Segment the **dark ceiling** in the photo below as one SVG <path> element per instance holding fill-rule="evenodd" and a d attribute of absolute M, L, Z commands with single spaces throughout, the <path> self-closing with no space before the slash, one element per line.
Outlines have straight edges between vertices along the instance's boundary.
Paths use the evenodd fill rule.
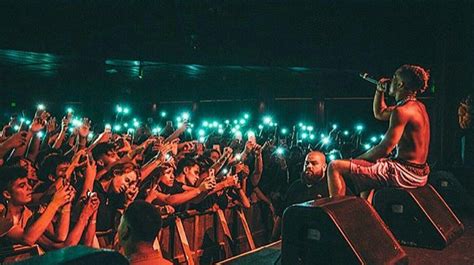
<path fill-rule="evenodd" d="M 448 76 L 463 83 L 472 81 L 473 10 L 471 1 L 423 1 L 403 0 L 381 1 L 323 1 L 319 0 L 293 1 L 234 0 L 156 1 L 7 1 L 0 2 L 0 86 L 14 98 L 21 96 L 24 91 L 59 99 L 65 97 L 77 98 L 94 92 L 98 97 L 132 95 L 139 100 L 143 98 L 177 99 L 190 98 L 283 97 L 364 96 L 371 94 L 371 89 L 356 77 L 359 72 L 368 71 L 376 76 L 390 75 L 397 66 L 406 63 L 419 64 L 431 69 L 434 80 L 439 84 L 452 84 Z M 464 73 L 450 74 L 457 69 L 464 69 Z"/>

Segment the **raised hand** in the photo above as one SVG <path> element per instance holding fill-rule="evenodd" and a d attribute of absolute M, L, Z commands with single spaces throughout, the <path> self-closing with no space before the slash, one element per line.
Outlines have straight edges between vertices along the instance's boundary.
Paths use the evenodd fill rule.
<path fill-rule="evenodd" d="M 46 128 L 48 133 L 51 133 L 55 131 L 57 127 L 56 118 L 54 117 L 50 119 L 47 123 Z"/>
<path fill-rule="evenodd" d="M 95 192 L 92 192 L 90 196 L 85 203 L 83 210 L 82 208 L 82 213 L 87 219 L 91 217 L 98 209 L 100 204 L 100 201 Z"/>
<path fill-rule="evenodd" d="M 108 130 L 104 130 L 104 132 L 100 133 L 98 137 L 95 142 L 98 143 L 106 143 L 110 141 L 112 137 L 112 132 Z"/>
<path fill-rule="evenodd" d="M 64 185 L 61 185 L 63 186 L 58 189 L 57 189 L 52 198 L 51 203 L 59 207 L 61 207 L 66 204 L 71 202 L 73 200 L 74 196 L 74 189 L 68 184 Z"/>
<path fill-rule="evenodd" d="M 94 176 L 94 178 L 95 178 L 97 171 L 97 166 L 95 161 L 92 157 L 90 154 L 86 156 L 86 167 L 85 176 Z"/>
<path fill-rule="evenodd" d="M 152 151 L 155 152 L 159 151 L 163 144 L 164 140 L 164 138 L 160 136 L 161 137 L 153 137 L 154 140 L 155 138 L 155 142 L 154 142 L 152 147 Z"/>
<path fill-rule="evenodd" d="M 231 187 L 239 187 L 239 180 L 236 174 L 232 175 L 229 174 L 224 181 L 225 181 L 226 185 L 226 186 Z"/>
<path fill-rule="evenodd" d="M 32 133 L 36 133 L 43 129 L 45 126 L 47 122 L 46 119 L 41 118 L 46 115 L 41 115 L 41 117 L 37 118 L 35 117 L 32 122 L 30 126 L 30 130 Z"/>
<path fill-rule="evenodd" d="M 225 147 L 223 151 L 223 155 L 228 158 L 229 157 L 232 155 L 233 151 L 234 150 L 230 147 Z"/>
<path fill-rule="evenodd" d="M 211 179 L 214 183 L 215 185 L 216 180 L 215 176 L 215 172 L 213 168 L 211 168 L 209 169 L 208 178 L 212 178 Z"/>
<path fill-rule="evenodd" d="M 68 203 L 71 203 L 74 199 L 76 195 L 76 191 L 74 187 L 70 184 L 68 182 L 65 186 L 66 191 L 69 195 L 67 204 Z"/>
<path fill-rule="evenodd" d="M 199 186 L 199 190 L 203 192 L 205 191 L 209 191 L 215 188 L 215 179 L 209 178 L 211 177 L 207 177 Z"/>
<path fill-rule="evenodd" d="M 262 146 L 257 144 L 256 143 L 254 149 L 254 153 L 256 156 L 260 156 L 262 152 Z"/>
<path fill-rule="evenodd" d="M 184 153 L 188 153 L 193 151 L 194 149 L 194 143 L 189 141 L 187 142 L 185 142 L 180 145 L 180 149 L 182 149 Z"/>
<path fill-rule="evenodd" d="M 178 144 L 180 140 L 179 138 L 172 140 L 170 144 L 171 152 L 174 154 L 172 155 L 176 155 L 178 152 Z"/>
<path fill-rule="evenodd" d="M 152 187 L 146 190 L 146 201 L 151 203 L 157 196 L 158 192 L 158 182 L 156 181 L 155 180 L 152 186 Z"/>
<path fill-rule="evenodd" d="M 35 119 L 47 120 L 50 116 L 50 112 L 49 114 L 48 112 L 44 110 L 38 109 L 35 114 L 34 116 L 34 120 Z"/>
<path fill-rule="evenodd" d="M 116 141 L 117 142 L 121 140 L 123 141 L 123 147 L 122 147 L 118 150 L 116 151 L 119 152 L 129 152 L 133 149 L 132 148 L 129 142 L 125 136 L 123 136 L 119 137 Z"/>
<path fill-rule="evenodd" d="M 274 144 L 272 140 L 267 140 L 262 147 L 262 150 L 270 149 L 270 150 L 274 148 Z"/>
<path fill-rule="evenodd" d="M 391 80 L 388 78 L 381 78 L 378 82 L 376 87 L 377 91 L 384 92 L 385 92 L 388 87 Z"/>
<path fill-rule="evenodd" d="M 16 133 L 11 136 L 5 140 L 2 144 L 2 145 L 5 149 L 9 149 L 16 148 L 20 147 L 26 144 L 27 132 L 23 131 Z"/>
<path fill-rule="evenodd" d="M 178 129 L 178 130 L 182 131 L 180 130 L 185 131 L 188 127 L 189 125 L 187 120 L 185 120 Z"/>
<path fill-rule="evenodd" d="M 71 160 L 71 166 L 76 167 L 77 167 L 81 164 L 79 163 L 81 158 L 86 155 L 86 151 L 85 149 L 81 149 L 76 152 Z"/>
<path fill-rule="evenodd" d="M 87 118 L 83 118 L 82 125 L 78 128 L 78 132 L 81 137 L 87 137 L 89 134 L 91 125 L 91 121 Z"/>
<path fill-rule="evenodd" d="M 162 157 L 163 157 L 170 152 L 172 152 L 174 156 L 175 155 L 177 154 L 178 145 L 179 139 L 176 139 L 171 142 L 167 143 L 163 143 L 157 147 L 153 147 L 156 148 L 161 153 L 157 154 Z"/>
<path fill-rule="evenodd" d="M 68 113 L 67 115 L 62 118 L 61 123 L 61 131 L 65 132 L 68 129 L 70 121 L 72 117 L 72 113 Z"/>
<path fill-rule="evenodd" d="M 245 151 L 248 152 L 252 151 L 255 146 L 255 143 L 251 141 L 247 141 L 245 145 Z"/>

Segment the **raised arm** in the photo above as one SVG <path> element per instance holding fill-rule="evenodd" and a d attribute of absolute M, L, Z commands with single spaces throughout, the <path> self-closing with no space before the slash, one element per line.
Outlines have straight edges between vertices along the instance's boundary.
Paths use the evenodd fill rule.
<path fill-rule="evenodd" d="M 164 143 L 168 143 L 179 137 L 182 133 L 184 133 L 187 128 L 188 124 L 187 122 L 183 122 L 183 124 L 168 137 L 164 140 Z"/>
<path fill-rule="evenodd" d="M 65 186 L 63 186 L 55 193 L 52 200 L 48 205 L 46 209 L 36 221 L 25 229 L 24 229 L 19 226 L 14 226 L 7 234 L 7 236 L 16 242 L 28 245 L 33 245 L 43 234 L 50 224 L 58 209 L 63 205 L 68 202 L 71 198 Z"/>
<path fill-rule="evenodd" d="M 22 131 L 15 134 L 14 134 L 1 143 L 0 144 L 0 157 L 3 157 L 10 152 L 11 152 L 12 149 L 16 149 L 22 146 L 26 145 L 27 137 L 27 132 Z"/>
<path fill-rule="evenodd" d="M 233 151 L 231 147 L 225 147 L 221 156 L 210 168 L 214 170 L 214 172 L 219 172 L 225 164 L 225 163 L 232 154 Z"/>
<path fill-rule="evenodd" d="M 58 224 L 54 227 L 54 235 L 57 241 L 65 241 L 69 233 L 70 219 L 71 215 L 72 201 L 75 195 L 75 191 L 73 187 L 69 184 L 66 188 L 68 191 L 71 199 L 64 205 L 60 211 Z"/>
<path fill-rule="evenodd" d="M 90 130 L 91 125 L 91 121 L 87 118 L 83 118 L 81 126 L 79 126 L 78 130 L 78 134 L 77 143 L 79 147 L 79 149 L 85 149 L 87 145 L 87 140 Z"/>
<path fill-rule="evenodd" d="M 373 103 L 373 112 L 374 116 L 376 119 L 386 121 L 390 119 L 390 115 L 394 108 L 393 106 L 389 107 L 386 105 L 384 97 L 385 88 L 384 88 L 389 81 L 390 83 L 390 79 L 384 78 L 382 78 L 378 83 L 375 93 Z"/>
<path fill-rule="evenodd" d="M 41 130 L 43 129 L 46 124 L 47 117 L 48 119 L 50 115 L 50 114 L 45 111 L 38 111 L 35 115 L 35 117 L 32 122 L 26 136 L 26 143 L 28 144 L 16 148 L 12 156 L 13 157 L 21 156 L 25 156 L 28 147 L 29 147 L 33 137 Z"/>
<path fill-rule="evenodd" d="M 77 245 L 83 237 L 91 246 L 95 232 L 95 218 L 99 204 L 99 200 L 96 195 L 91 196 L 93 197 L 88 198 L 84 205 L 74 226 L 69 233 L 64 241 L 59 243 L 48 240 L 43 240 L 44 238 L 42 236 L 42 242 L 46 244 L 51 248 L 56 249 Z M 91 220 L 94 218 L 94 221 Z M 92 228 L 94 229 L 92 232 Z"/>
<path fill-rule="evenodd" d="M 157 190 L 157 185 L 155 184 L 149 191 L 147 196 L 145 200 L 150 203 L 156 200 L 159 202 L 159 205 L 168 205 L 175 206 L 183 204 L 189 202 L 193 199 L 197 197 L 202 193 L 214 189 L 215 185 L 209 177 L 203 181 L 199 187 L 188 190 L 181 193 L 171 195 L 162 193 Z"/>
<path fill-rule="evenodd" d="M 70 113 L 69 113 L 64 117 L 63 118 L 61 124 L 61 129 L 59 134 L 52 147 L 54 149 L 60 149 L 64 141 L 67 131 L 72 114 Z"/>
<path fill-rule="evenodd" d="M 256 145 L 254 148 L 255 160 L 255 168 L 250 178 L 251 183 L 254 187 L 258 186 L 258 184 L 261 178 L 263 170 L 263 163 L 262 152 L 262 148 L 260 145 Z"/>
<path fill-rule="evenodd" d="M 87 197 L 87 193 L 93 191 L 93 184 L 96 177 L 97 171 L 97 167 L 95 162 L 90 153 L 86 155 L 86 167 L 85 171 L 84 184 L 80 194 L 79 198 Z"/>

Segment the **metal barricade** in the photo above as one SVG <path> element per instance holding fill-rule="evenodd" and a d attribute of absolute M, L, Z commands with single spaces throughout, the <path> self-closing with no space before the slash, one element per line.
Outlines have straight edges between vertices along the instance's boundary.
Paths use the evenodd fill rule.
<path fill-rule="evenodd" d="M 216 211 L 209 210 L 205 212 L 189 211 L 168 216 L 164 221 L 164 226 L 158 238 L 159 246 L 164 257 L 176 263 L 183 264 L 211 264 L 217 261 L 225 259 L 256 248 L 257 247 L 268 243 L 270 237 L 272 222 L 268 209 L 264 203 L 258 203 L 253 205 L 248 209 L 243 209 L 238 206 Z"/>

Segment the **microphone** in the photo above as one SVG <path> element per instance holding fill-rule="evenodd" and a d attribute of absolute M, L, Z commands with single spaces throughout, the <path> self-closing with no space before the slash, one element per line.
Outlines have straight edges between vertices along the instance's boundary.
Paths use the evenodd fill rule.
<path fill-rule="evenodd" d="M 360 73 L 359 76 L 365 80 L 375 85 L 378 85 L 379 81 L 369 76 L 368 73 Z M 388 83 L 389 85 L 390 80 L 387 80 L 387 82 L 383 83 L 382 86 L 384 89 L 385 91 L 388 87 Z"/>

